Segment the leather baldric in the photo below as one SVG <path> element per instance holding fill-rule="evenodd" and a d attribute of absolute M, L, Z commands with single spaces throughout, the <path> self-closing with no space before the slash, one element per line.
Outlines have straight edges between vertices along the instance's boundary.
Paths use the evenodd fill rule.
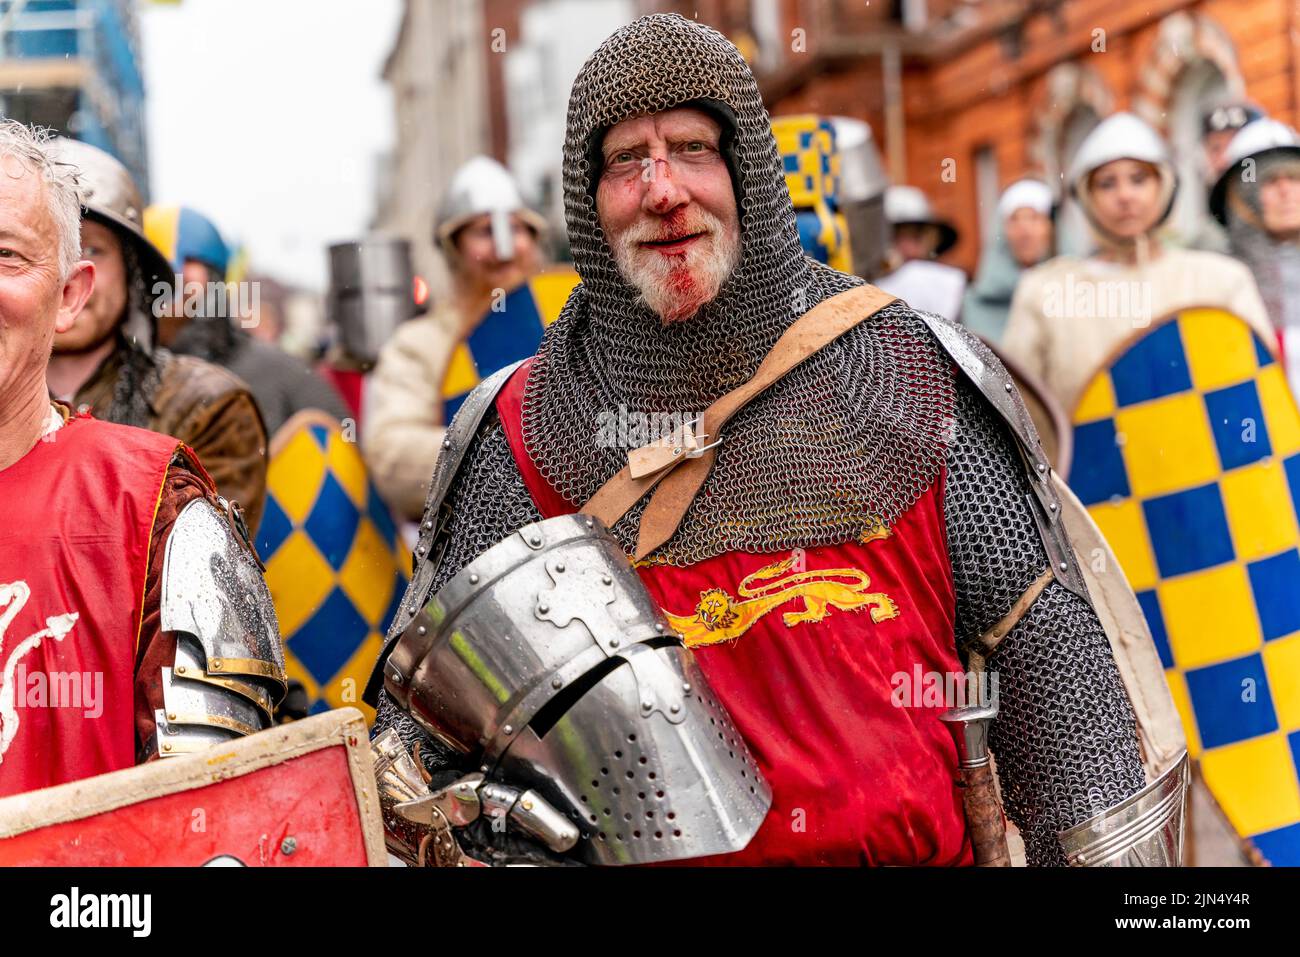
<path fill-rule="evenodd" d="M 750 380 L 719 398 L 704 411 L 698 433 L 685 432 L 664 443 L 635 450 L 629 457 L 632 461 L 603 485 L 579 510 L 600 520 L 610 528 L 653 488 L 653 494 L 640 520 L 635 558 L 640 560 L 670 540 L 712 468 L 716 455 L 715 447 L 728 420 L 762 392 L 811 355 L 897 299 L 872 285 L 862 285 L 830 297 L 801 316 L 782 334 Z M 663 462 L 655 471 L 645 472 L 644 461 Z M 707 438 L 707 443 L 700 447 L 700 437 Z"/>

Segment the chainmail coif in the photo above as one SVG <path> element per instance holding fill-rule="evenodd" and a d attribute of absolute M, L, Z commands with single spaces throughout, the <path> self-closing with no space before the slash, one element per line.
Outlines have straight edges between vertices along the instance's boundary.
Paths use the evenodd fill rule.
<path fill-rule="evenodd" d="M 639 18 L 604 42 L 577 76 L 570 99 L 564 157 L 564 192 L 570 244 L 582 282 L 544 338 L 524 391 L 523 433 L 530 458 L 561 495 L 578 507 L 626 463 L 627 447 L 602 447 L 597 441 L 601 414 L 617 414 L 620 405 L 633 412 L 677 414 L 688 419 L 749 378 L 791 321 L 822 300 L 862 282 L 811 261 L 803 253 L 774 138 L 753 76 L 737 49 L 718 32 L 673 14 Z M 909 309 L 890 307 L 801 364 L 729 422 L 709 478 L 672 539 L 651 559 L 684 566 L 729 550 L 772 550 L 840 543 L 897 518 L 932 484 L 941 467 L 953 400 L 953 372 L 932 347 L 923 325 Z M 740 210 L 741 252 L 738 266 L 716 299 L 687 321 L 664 326 L 619 273 L 597 217 L 591 157 L 606 129 L 626 118 L 702 101 L 735 117 L 727 151 Z M 637 511 L 613 530 L 631 551 Z"/>

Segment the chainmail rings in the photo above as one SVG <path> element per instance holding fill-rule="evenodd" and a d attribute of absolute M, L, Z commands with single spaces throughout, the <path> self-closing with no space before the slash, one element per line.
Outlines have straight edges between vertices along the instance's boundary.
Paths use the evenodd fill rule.
<path fill-rule="evenodd" d="M 688 418 L 751 377 L 788 324 L 812 306 L 862 281 L 833 271 L 804 257 L 774 138 L 753 77 L 739 52 L 721 34 L 674 14 L 642 17 L 607 40 L 584 66 L 573 86 L 564 154 L 565 200 L 571 246 L 582 283 L 546 335 L 525 388 L 523 430 L 528 453 L 542 474 L 572 505 L 579 506 L 626 463 L 627 448 L 602 446 L 597 440 L 601 416 L 625 409 Z M 884 311 L 800 365 L 727 424 L 712 473 L 674 537 L 650 559 L 684 566 L 732 549 L 768 550 L 842 542 L 895 519 L 933 482 L 941 467 L 952 406 L 952 373 L 912 311 L 898 305 Z M 665 327 L 619 274 L 596 215 L 592 149 L 610 126 L 626 118 L 700 101 L 724 107 L 736 123 L 728 145 L 740 206 L 742 257 L 717 298 L 690 319 Z M 630 552 L 636 524 L 626 520 L 613 530 Z"/>
<path fill-rule="evenodd" d="M 1120 802 L 1145 786 L 1134 717 L 1102 626 L 1088 603 L 1053 581 L 991 656 L 987 667 L 998 674 L 1000 711 L 991 728 L 990 747 L 996 759 L 1007 814 L 1021 830 L 1030 864 L 1066 865 L 1056 834 Z M 956 590 L 956 638 L 961 648 L 1002 617 L 1048 563 L 1028 506 L 1029 485 L 1007 430 L 968 386 L 959 390 L 956 429 L 945 487 L 945 513 L 949 553 Z"/>

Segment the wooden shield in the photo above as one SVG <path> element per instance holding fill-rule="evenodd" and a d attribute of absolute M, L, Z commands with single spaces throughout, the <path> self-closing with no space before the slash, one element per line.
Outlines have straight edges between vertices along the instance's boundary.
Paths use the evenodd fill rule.
<path fill-rule="evenodd" d="M 349 435 L 334 418 L 315 410 L 304 410 L 288 420 L 271 440 L 266 507 L 256 539 L 285 647 L 286 674 L 306 688 L 309 711 L 315 713 L 335 707 L 357 707 L 373 719 L 370 707 L 361 703 L 361 695 L 409 579 L 410 557 L 390 513 L 370 479 L 354 435 Z"/>
<path fill-rule="evenodd" d="M 1300 415 L 1275 356 L 1242 319 L 1219 309 L 1188 309 L 1141 330 L 1091 379 L 1074 413 L 1074 462 L 1068 482 L 1109 542 L 1143 609 L 1204 782 L 1240 837 L 1268 861 L 1280 865 L 1300 865 L 1300 524 Z"/>
<path fill-rule="evenodd" d="M 0 799 L 0 866 L 386 866 L 387 857 L 366 725 L 361 713 L 349 707 L 276 727 L 203 752 L 167 759 L 50 788 Z"/>

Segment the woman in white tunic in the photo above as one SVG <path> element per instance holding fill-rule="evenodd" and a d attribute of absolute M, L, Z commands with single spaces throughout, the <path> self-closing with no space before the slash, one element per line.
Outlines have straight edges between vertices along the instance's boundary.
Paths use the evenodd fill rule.
<path fill-rule="evenodd" d="M 1069 187 L 1091 225 L 1098 247 L 1090 257 L 1060 256 L 1026 272 L 1017 287 L 1002 344 L 1004 351 L 1038 377 L 1071 413 L 1087 383 L 1126 341 L 1158 319 L 1188 307 L 1218 307 L 1229 311 L 1249 322 L 1266 342 L 1273 342 L 1269 319 L 1251 273 L 1244 264 L 1218 253 L 1165 247 L 1155 232 L 1172 210 L 1176 179 L 1166 144 L 1148 124 L 1130 113 L 1117 113 L 1104 120 L 1083 142 L 1068 172 Z"/>

